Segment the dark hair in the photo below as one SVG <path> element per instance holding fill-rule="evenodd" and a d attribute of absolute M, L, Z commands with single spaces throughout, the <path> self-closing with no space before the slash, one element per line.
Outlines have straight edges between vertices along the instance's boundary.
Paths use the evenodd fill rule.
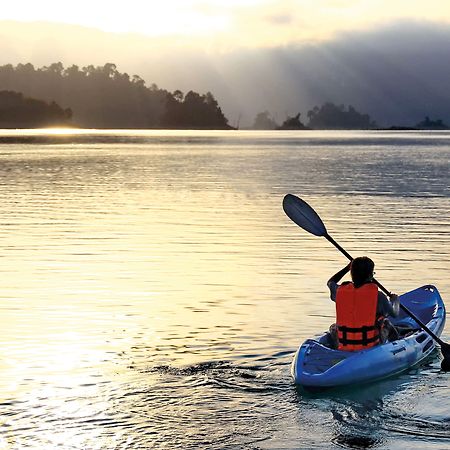
<path fill-rule="evenodd" d="M 374 269 L 374 262 L 370 258 L 363 256 L 365 257 L 358 257 L 353 260 L 351 264 L 351 277 L 355 287 L 359 287 L 368 282 L 372 281 Z"/>

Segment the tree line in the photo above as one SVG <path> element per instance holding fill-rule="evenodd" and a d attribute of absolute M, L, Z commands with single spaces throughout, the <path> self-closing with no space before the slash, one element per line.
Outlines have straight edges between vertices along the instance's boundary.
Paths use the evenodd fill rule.
<path fill-rule="evenodd" d="M 256 115 L 252 129 L 269 130 L 273 129 L 284 130 L 325 129 L 357 129 L 362 130 L 379 129 L 377 123 L 367 114 L 363 114 L 357 111 L 353 106 L 338 105 L 328 102 L 320 106 L 316 106 L 307 112 L 308 121 L 305 125 L 300 119 L 301 113 L 291 117 L 288 117 L 280 126 L 268 111 L 261 112 Z M 387 130 L 445 130 L 450 128 L 441 119 L 431 120 L 427 115 L 425 119 L 414 125 L 410 126 L 390 126 Z"/>
<path fill-rule="evenodd" d="M 292 117 L 288 117 L 280 126 L 275 120 L 268 111 L 258 113 L 253 124 L 253 128 L 258 129 L 282 129 L 286 130 L 293 129 L 375 129 L 377 125 L 368 114 L 361 114 L 351 105 L 346 108 L 345 105 L 335 105 L 329 101 L 321 106 L 316 106 L 307 112 L 308 121 L 305 125 L 300 119 L 300 113 Z"/>
<path fill-rule="evenodd" d="M 33 128 L 53 126 L 67 126 L 71 122 L 72 112 L 70 109 L 63 109 L 54 102 L 48 103 L 44 101 L 26 97 L 21 93 L 10 91 L 0 91 L 0 128 Z"/>
<path fill-rule="evenodd" d="M 60 62 L 36 69 L 31 63 L 14 65 L 9 64 L 0 66 L 0 90 L 19 93 L 25 98 L 33 98 L 58 106 L 63 111 L 71 111 L 72 125 L 89 128 L 184 128 L 207 129 L 226 129 L 231 128 L 219 105 L 211 93 L 200 94 L 190 90 L 185 96 L 179 89 L 172 93 L 153 84 L 148 87 L 140 76 L 119 72 L 115 64 L 107 63 L 103 66 L 95 66 L 91 65 L 81 68 L 75 65 L 66 68 Z"/>

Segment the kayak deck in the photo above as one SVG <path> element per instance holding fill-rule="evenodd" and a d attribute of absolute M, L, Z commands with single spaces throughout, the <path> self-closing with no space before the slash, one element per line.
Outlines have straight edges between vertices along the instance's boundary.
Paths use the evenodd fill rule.
<path fill-rule="evenodd" d="M 357 352 L 349 352 L 332 349 L 324 345 L 326 334 L 322 336 L 317 340 L 309 339 L 303 343 L 296 353 L 292 365 L 291 370 L 294 381 L 308 389 L 323 389 L 347 385 L 354 383 L 365 383 L 393 375 L 407 369 L 428 356 L 435 349 L 435 342 L 415 321 L 405 313 L 401 311 L 398 317 L 391 320 L 401 335 L 400 339 Z M 426 285 L 400 296 L 400 302 L 410 310 L 436 334 L 440 335 L 445 324 L 445 308 L 437 288 L 431 285 Z"/>

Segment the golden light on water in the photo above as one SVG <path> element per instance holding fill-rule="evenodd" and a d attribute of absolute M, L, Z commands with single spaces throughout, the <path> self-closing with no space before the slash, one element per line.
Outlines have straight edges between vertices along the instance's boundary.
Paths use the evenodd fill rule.
<path fill-rule="evenodd" d="M 34 131 L 38 134 L 48 135 L 52 136 L 53 135 L 57 135 L 86 134 L 90 131 L 85 129 L 80 129 L 68 127 L 64 128 L 63 126 L 62 128 L 56 127 L 53 127 L 49 128 L 44 128 L 36 130 L 32 130 L 33 133 Z M 26 131 L 23 132 L 26 133 Z"/>
<path fill-rule="evenodd" d="M 448 241 L 447 198 L 442 195 L 442 185 L 447 182 L 448 148 L 441 146 L 443 133 L 396 133 L 403 146 L 392 145 L 393 133 L 339 132 L 211 132 L 152 130 L 129 131 L 56 129 L 51 136 L 46 130 L 6 131 L 13 144 L 1 146 L 2 204 L 0 235 L 2 286 L 1 297 L 0 382 L 4 412 L 0 449 L 39 448 L 142 448 L 194 448 L 199 439 L 238 440 L 252 435 L 259 439 L 275 419 L 277 434 L 286 417 L 297 426 L 307 404 L 293 405 L 294 390 L 289 378 L 289 364 L 299 343 L 327 328 L 334 318 L 334 306 L 328 297 L 326 280 L 347 262 L 327 241 L 304 233 L 283 214 L 281 203 L 286 191 L 302 195 L 321 215 L 331 235 L 353 255 L 367 254 L 376 261 L 377 275 L 386 287 L 399 293 L 433 281 L 443 293 L 448 292 Z M 303 440 L 311 439 L 311 430 L 301 430 Z M 323 433 L 324 414 L 320 418 L 318 428 Z M 24 135 L 38 140 L 23 144 Z M 282 402 L 283 414 L 273 417 Z M 382 151 L 372 145 L 378 138 Z M 261 391 L 267 404 L 260 405 Z M 405 173 L 404 159 L 410 163 Z"/>
<path fill-rule="evenodd" d="M 26 129 L 2 129 L 1 132 L 2 137 L 17 136 L 17 137 L 26 136 L 44 136 L 83 135 L 87 135 L 91 134 L 94 130 L 77 128 L 69 127 L 52 127 L 50 128 Z"/>

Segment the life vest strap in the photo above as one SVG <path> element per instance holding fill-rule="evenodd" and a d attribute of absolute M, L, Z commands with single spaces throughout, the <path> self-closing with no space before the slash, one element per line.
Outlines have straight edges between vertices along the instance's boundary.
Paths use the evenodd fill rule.
<path fill-rule="evenodd" d="M 379 336 L 375 336 L 373 337 L 364 339 L 355 339 L 339 338 L 339 343 L 343 345 L 343 346 L 348 345 L 361 345 L 366 346 L 371 343 L 375 343 L 379 341 Z"/>
<path fill-rule="evenodd" d="M 364 332 L 364 330 L 368 331 L 372 331 L 376 329 L 377 328 L 374 324 L 374 326 L 364 326 L 355 328 L 351 327 L 343 326 L 338 326 L 339 331 L 354 333 Z"/>
<path fill-rule="evenodd" d="M 367 346 L 370 344 L 379 342 L 379 337 L 378 333 L 374 333 L 372 337 L 368 337 L 368 332 L 374 332 L 378 328 L 375 326 L 364 326 L 356 328 L 343 326 L 338 326 L 339 337 L 339 341 L 343 346 L 350 345 L 358 345 Z M 361 333 L 361 339 L 348 339 L 348 333 Z"/>

